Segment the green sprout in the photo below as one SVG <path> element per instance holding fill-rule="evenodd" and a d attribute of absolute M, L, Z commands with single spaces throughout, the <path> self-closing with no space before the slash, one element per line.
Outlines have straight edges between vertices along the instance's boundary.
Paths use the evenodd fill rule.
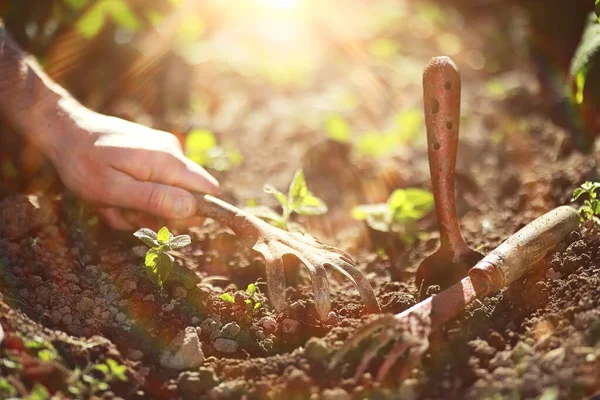
<path fill-rule="evenodd" d="M 36 355 L 40 359 L 47 362 L 51 361 L 60 360 L 60 356 L 55 348 L 52 343 L 36 335 L 32 340 L 28 340 L 25 344 L 25 347 Z"/>
<path fill-rule="evenodd" d="M 233 148 L 227 148 L 219 146 L 215 136 L 211 131 L 203 129 L 194 129 L 186 135 L 185 148 L 186 156 L 200 165 L 206 167 L 219 171 L 226 171 L 242 163 L 242 156 L 238 150 Z"/>
<path fill-rule="evenodd" d="M 392 232 L 400 235 L 401 239 L 408 244 L 412 244 L 419 235 L 416 225 L 416 221 L 423 217 L 431 211 L 434 205 L 433 195 L 428 191 L 416 188 L 409 188 L 405 189 L 397 189 L 391 194 L 386 203 L 355 206 L 352 210 L 352 217 L 357 220 L 364 220 L 369 227 L 377 231 L 384 232 Z"/>
<path fill-rule="evenodd" d="M 588 198 L 584 200 L 584 204 L 580 207 L 578 211 L 581 222 L 591 220 L 598 222 L 598 217 L 600 214 L 600 199 L 597 198 L 597 189 L 600 188 L 600 182 L 593 182 L 587 181 L 578 188 L 574 190 L 571 201 L 575 201 L 580 197 L 587 194 Z"/>
<path fill-rule="evenodd" d="M 325 122 L 325 127 L 327 135 L 329 139 L 343 143 L 348 143 L 350 139 L 350 135 L 351 131 L 350 126 L 346 120 L 342 116 L 338 114 L 334 114 L 329 117 Z"/>
<path fill-rule="evenodd" d="M 88 365 L 83 371 L 77 367 L 70 378 L 70 383 L 68 387 L 69 393 L 79 398 L 85 397 L 84 394 L 92 394 L 100 392 L 104 392 L 110 389 L 109 383 L 119 381 L 128 382 L 127 371 L 127 367 L 114 360 L 109 358 L 103 363 L 99 363 Z M 97 377 L 100 373 L 101 377 Z"/>
<path fill-rule="evenodd" d="M 299 226 L 293 225 L 288 221 L 292 213 L 303 215 L 320 215 L 326 213 L 328 209 L 326 205 L 322 200 L 315 196 L 308 190 L 303 172 L 300 168 L 295 174 L 289 188 L 287 196 L 272 186 L 270 185 L 265 185 L 263 190 L 267 193 L 273 194 L 281 205 L 282 209 L 281 215 L 269 207 L 264 206 L 248 207 L 247 210 L 258 217 L 266 220 L 273 225 L 282 229 L 288 230 L 292 228 L 296 230 L 300 229 Z"/>
<path fill-rule="evenodd" d="M 174 257 L 167 252 L 169 251 L 185 247 L 191 243 L 191 239 L 189 235 L 183 235 L 173 236 L 166 227 L 162 227 L 157 233 L 147 228 L 143 228 L 134 233 L 133 235 L 150 247 L 145 256 L 145 261 L 146 271 L 151 278 L 161 286 L 167 281 L 173 268 L 174 261 Z"/>
<path fill-rule="evenodd" d="M 258 297 L 259 292 L 256 283 L 250 283 L 244 293 L 244 303 L 246 307 L 246 311 L 254 312 L 259 309 L 262 305 L 262 301 Z M 236 302 L 235 296 L 230 293 L 223 293 L 218 297 L 226 303 L 235 304 Z"/>

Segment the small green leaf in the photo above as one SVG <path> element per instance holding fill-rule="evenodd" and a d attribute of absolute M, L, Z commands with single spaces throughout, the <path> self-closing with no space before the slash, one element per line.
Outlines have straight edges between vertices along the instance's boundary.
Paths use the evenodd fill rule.
<path fill-rule="evenodd" d="M 362 205 L 356 206 L 352 209 L 351 214 L 353 218 L 360 221 L 367 219 L 368 215 L 372 214 L 383 215 L 389 213 L 389 209 L 387 204 L 381 203 L 380 204 Z"/>
<path fill-rule="evenodd" d="M 576 200 L 582 195 L 588 192 L 584 190 L 584 189 L 580 187 L 580 188 L 575 189 L 574 193 L 573 191 L 573 197 L 572 195 L 571 201 L 575 201 Z"/>
<path fill-rule="evenodd" d="M 217 139 L 211 131 L 204 129 L 194 129 L 187 134 L 185 144 L 185 150 L 186 156 L 201 165 L 205 165 L 208 159 L 207 152 L 217 145 Z"/>
<path fill-rule="evenodd" d="M 600 215 L 600 200 L 593 200 L 591 203 L 591 207 L 590 207 L 594 215 Z"/>
<path fill-rule="evenodd" d="M 121 365 L 116 361 L 112 359 L 108 358 L 106 361 L 106 363 L 109 368 L 111 374 L 118 379 L 125 382 L 129 380 L 126 374 L 127 368 L 125 365 Z"/>
<path fill-rule="evenodd" d="M 333 140 L 344 143 L 348 142 L 350 138 L 350 127 L 346 120 L 341 116 L 336 114 L 329 117 L 326 121 L 326 128 L 327 137 Z"/>
<path fill-rule="evenodd" d="M 167 227 L 162 227 L 158 232 L 157 237 L 157 239 L 161 244 L 165 244 L 171 239 L 172 235 L 169 231 Z"/>
<path fill-rule="evenodd" d="M 371 214 L 367 215 L 366 222 L 368 226 L 375 230 L 383 232 L 389 232 L 391 229 L 392 221 L 392 217 L 391 213 L 387 213 L 383 214 Z"/>
<path fill-rule="evenodd" d="M 574 94 L 575 101 L 578 103 L 583 103 L 583 96 L 587 75 L 594 63 L 597 55 L 600 50 L 600 23 L 597 16 L 590 12 L 588 20 L 581 39 L 572 59 L 570 69 L 570 75 L 575 84 L 576 90 Z"/>
<path fill-rule="evenodd" d="M 252 296 L 256 291 L 257 289 L 256 285 L 253 283 L 252 283 L 247 286 L 246 293 Z"/>
<path fill-rule="evenodd" d="M 259 309 L 262 305 L 262 303 L 260 302 L 256 302 L 254 305 L 253 310 L 255 311 Z"/>
<path fill-rule="evenodd" d="M 42 349 L 37 353 L 37 357 L 42 360 L 45 361 L 51 361 L 56 360 L 60 358 L 56 352 L 49 349 Z"/>
<path fill-rule="evenodd" d="M 234 304 L 235 302 L 235 298 L 232 294 L 228 293 L 224 293 L 219 296 L 219 298 L 222 300 L 228 303 Z"/>
<path fill-rule="evenodd" d="M 396 189 L 390 196 L 387 201 L 388 206 L 391 211 L 395 212 L 400 209 L 406 204 L 407 200 L 407 192 L 403 189 Z"/>
<path fill-rule="evenodd" d="M 326 213 L 328 209 L 325 203 L 320 199 L 313 195 L 309 193 L 309 194 L 302 199 L 302 203 L 297 205 L 294 211 L 299 214 L 304 215 L 320 215 Z"/>
<path fill-rule="evenodd" d="M 191 242 L 191 237 L 188 235 L 178 235 L 168 240 L 167 245 L 171 250 L 182 248 L 187 246 L 192 243 Z"/>
<path fill-rule="evenodd" d="M 150 247 L 153 247 L 159 244 L 157 243 L 158 238 L 156 233 L 150 229 L 146 228 L 141 228 L 133 234 L 136 237 Z"/>
<path fill-rule="evenodd" d="M 155 249 L 149 249 L 145 258 L 145 263 L 147 267 L 147 271 L 150 277 L 162 285 L 166 282 L 172 270 L 174 259 L 171 255 L 163 251 Z"/>
<path fill-rule="evenodd" d="M 15 389 L 6 378 L 2 377 L 0 377 L 0 394 L 3 398 L 7 398 L 11 397 L 16 396 L 17 392 L 16 387 Z"/>
<path fill-rule="evenodd" d="M 28 396 L 24 397 L 24 400 L 46 400 L 50 399 L 50 395 L 48 391 L 44 385 L 37 383 L 36 383 L 31 391 Z"/>
<path fill-rule="evenodd" d="M 301 205 L 308 194 L 309 194 L 306 182 L 304 176 L 303 171 L 300 169 L 296 171 L 296 172 L 289 187 L 288 196 L 288 200 L 290 204 L 290 208 L 295 212 L 296 207 Z"/>
<path fill-rule="evenodd" d="M 95 364 L 93 368 L 94 369 L 100 372 L 106 376 L 109 372 L 109 367 L 107 364 L 103 363 L 98 363 L 100 364 Z"/>
<path fill-rule="evenodd" d="M 273 194 L 277 199 L 280 203 L 281 205 L 284 209 L 288 207 L 289 207 L 288 198 L 281 192 L 274 187 L 268 184 L 264 186 L 263 191 L 266 193 Z"/>

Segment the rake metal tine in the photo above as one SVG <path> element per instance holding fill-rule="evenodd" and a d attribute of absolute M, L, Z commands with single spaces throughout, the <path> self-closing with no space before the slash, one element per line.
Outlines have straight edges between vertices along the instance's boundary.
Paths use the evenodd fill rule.
<path fill-rule="evenodd" d="M 385 358 L 383 363 L 379 369 L 376 380 L 381 382 L 385 377 L 391 368 L 397 360 L 404 352 L 409 346 L 410 344 L 405 341 L 401 341 L 392 348 L 390 352 Z"/>
<path fill-rule="evenodd" d="M 357 289 L 366 307 L 367 313 L 380 313 L 381 310 L 371 285 L 366 277 L 351 263 L 345 261 L 343 257 L 341 257 L 341 262 L 329 264 L 334 268 L 350 279 Z"/>
<path fill-rule="evenodd" d="M 368 337 L 377 330 L 385 327 L 391 323 L 395 322 L 394 316 L 391 314 L 387 314 L 377 318 L 358 329 L 355 333 L 332 358 L 329 364 L 328 368 L 333 369 L 351 349 L 360 343 L 364 339 Z"/>
<path fill-rule="evenodd" d="M 412 369 L 416 367 L 420 363 L 422 354 L 426 351 L 426 346 L 416 346 L 408 349 L 408 354 L 405 360 L 403 361 L 398 374 L 398 378 L 400 382 L 410 375 Z"/>
<path fill-rule="evenodd" d="M 369 346 L 369 347 L 365 352 L 358 365 L 355 373 L 354 378 L 357 381 L 364 374 L 368 367 L 370 363 L 380 350 L 388 344 L 393 338 L 394 333 L 392 329 L 387 329 L 382 332 L 377 340 Z"/>
<path fill-rule="evenodd" d="M 286 292 L 285 272 L 283 262 L 281 258 L 272 254 L 267 245 L 263 243 L 254 247 L 256 251 L 260 252 L 264 257 L 266 265 L 266 270 L 267 288 L 270 300 L 277 312 L 282 312 L 286 305 L 285 290 Z"/>
<path fill-rule="evenodd" d="M 329 292 L 329 286 L 325 269 L 323 265 L 315 265 L 310 262 L 302 255 L 298 253 L 293 254 L 303 263 L 310 273 L 311 279 L 313 286 L 314 300 L 317 313 L 321 321 L 325 320 L 331 308 L 331 302 Z"/>

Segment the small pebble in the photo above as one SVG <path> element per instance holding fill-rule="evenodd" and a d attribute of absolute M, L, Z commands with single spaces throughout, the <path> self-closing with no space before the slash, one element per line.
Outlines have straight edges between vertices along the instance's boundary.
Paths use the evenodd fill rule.
<path fill-rule="evenodd" d="M 213 347 L 218 351 L 224 353 L 233 353 L 237 350 L 238 346 L 238 344 L 235 340 L 231 339 L 223 338 L 216 338 L 213 343 Z"/>
<path fill-rule="evenodd" d="M 295 334 L 298 330 L 300 326 L 300 324 L 298 321 L 290 319 L 284 319 L 282 322 L 282 332 L 286 334 Z"/>
<path fill-rule="evenodd" d="M 115 320 L 120 323 L 121 323 L 125 321 L 127 317 L 124 313 L 120 312 L 116 315 Z"/>
<path fill-rule="evenodd" d="M 184 287 L 178 286 L 174 289 L 173 295 L 177 298 L 186 298 L 187 296 L 187 291 Z"/>
<path fill-rule="evenodd" d="M 261 318 L 259 322 L 260 324 L 267 333 L 272 333 L 276 331 L 277 329 L 277 321 L 272 317 L 266 316 Z"/>
<path fill-rule="evenodd" d="M 174 304 L 168 303 L 169 304 L 165 304 L 162 306 L 162 310 L 165 312 L 171 312 L 173 311 L 175 307 Z"/>

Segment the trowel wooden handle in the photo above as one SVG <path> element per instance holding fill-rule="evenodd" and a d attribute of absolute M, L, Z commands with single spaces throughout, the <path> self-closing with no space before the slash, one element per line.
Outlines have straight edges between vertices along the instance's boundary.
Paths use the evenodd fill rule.
<path fill-rule="evenodd" d="M 461 86 L 460 73 L 455 63 L 448 57 L 434 57 L 427 66 L 423 74 L 424 110 L 427 134 L 429 164 L 437 218 L 439 223 L 441 246 L 447 248 L 454 254 L 467 251 L 467 246 L 461 234 L 456 210 L 454 184 L 455 186 L 455 170 L 458 146 L 460 114 Z"/>
<path fill-rule="evenodd" d="M 475 265 L 469 272 L 469 277 L 483 281 L 488 285 L 490 292 L 501 288 L 512 283 L 523 275 L 536 263 L 546 256 L 572 231 L 579 228 L 579 219 L 575 209 L 568 206 L 560 206 L 536 219 L 514 234 Z"/>

